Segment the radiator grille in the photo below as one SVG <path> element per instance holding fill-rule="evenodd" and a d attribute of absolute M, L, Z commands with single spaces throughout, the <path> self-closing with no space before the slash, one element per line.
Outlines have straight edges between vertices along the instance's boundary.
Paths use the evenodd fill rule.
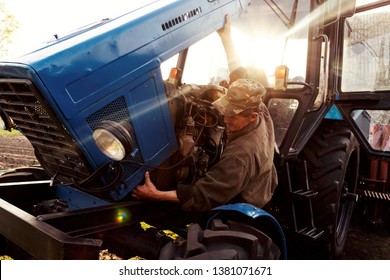
<path fill-rule="evenodd" d="M 24 79 L 0 79 L 0 105 L 13 121 L 17 127 L 29 140 L 34 148 L 37 159 L 45 170 L 52 176 L 56 175 L 59 180 L 67 180 L 71 178 L 78 180 L 85 179 L 91 174 L 87 164 L 75 143 L 69 134 L 57 118 L 30 80 Z"/>

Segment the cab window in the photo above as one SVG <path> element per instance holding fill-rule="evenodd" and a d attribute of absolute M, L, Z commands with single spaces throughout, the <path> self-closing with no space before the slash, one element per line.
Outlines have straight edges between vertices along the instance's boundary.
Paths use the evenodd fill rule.
<path fill-rule="evenodd" d="M 382 7 L 368 11 L 356 14 L 352 17 L 346 20 L 345 29 L 343 61 L 341 90 L 344 92 L 363 92 L 384 91 L 390 89 L 390 74 L 389 70 L 390 54 L 390 7 Z"/>

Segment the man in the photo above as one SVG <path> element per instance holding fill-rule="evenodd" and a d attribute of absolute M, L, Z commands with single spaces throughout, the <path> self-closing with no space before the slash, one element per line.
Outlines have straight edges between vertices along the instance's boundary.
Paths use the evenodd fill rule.
<path fill-rule="evenodd" d="M 207 211 L 217 206 L 230 203 L 241 202 L 249 203 L 258 207 L 263 207 L 271 198 L 277 183 L 277 175 L 273 161 L 275 140 L 272 120 L 268 111 L 262 100 L 266 90 L 259 81 L 244 79 L 238 79 L 229 86 L 227 93 L 213 103 L 216 109 L 223 115 L 228 135 L 227 143 L 219 161 L 201 178 L 193 185 L 179 185 L 175 190 L 163 191 L 157 189 L 150 179 L 149 173 L 145 173 L 145 184 L 137 186 L 132 192 L 133 197 L 141 199 L 147 199 L 176 202 L 180 203 L 185 210 Z"/>

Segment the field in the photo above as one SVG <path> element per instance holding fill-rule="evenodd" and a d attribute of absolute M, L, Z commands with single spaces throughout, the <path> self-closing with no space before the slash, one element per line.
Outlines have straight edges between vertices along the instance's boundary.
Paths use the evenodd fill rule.
<path fill-rule="evenodd" d="M 36 159 L 34 155 L 33 148 L 26 138 L 16 131 L 11 132 L 0 130 L 0 170 L 4 170 L 17 167 L 26 166 L 32 165 L 37 163 Z"/>

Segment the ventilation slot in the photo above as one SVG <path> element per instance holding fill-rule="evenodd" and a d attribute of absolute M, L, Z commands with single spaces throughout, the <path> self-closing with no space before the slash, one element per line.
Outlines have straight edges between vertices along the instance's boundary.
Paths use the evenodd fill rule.
<path fill-rule="evenodd" d="M 201 7 L 199 7 L 183 14 L 173 19 L 162 24 L 162 30 L 165 31 L 175 26 L 183 23 L 193 17 L 200 14 L 202 12 Z"/>

